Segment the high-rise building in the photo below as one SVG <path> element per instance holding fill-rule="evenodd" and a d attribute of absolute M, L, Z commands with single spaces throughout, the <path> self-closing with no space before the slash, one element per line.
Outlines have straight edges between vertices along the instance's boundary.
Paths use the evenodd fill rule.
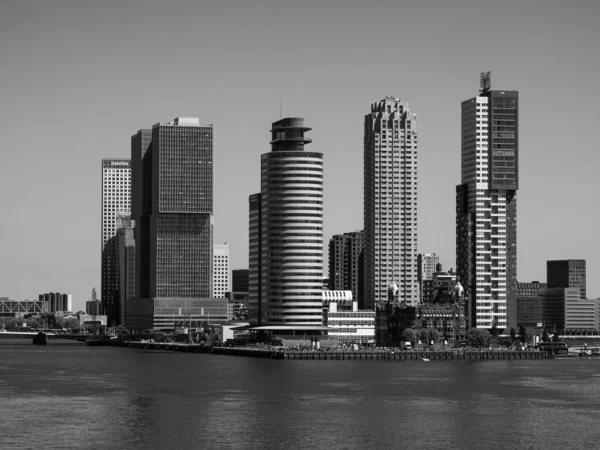
<path fill-rule="evenodd" d="M 91 301 L 86 301 L 86 314 L 91 315 L 99 315 L 103 314 L 101 301 L 98 301 L 95 287 L 94 286 L 92 290 Z"/>
<path fill-rule="evenodd" d="M 338 291 L 345 290 L 352 291 L 353 297 L 358 303 L 362 305 L 364 273 L 364 235 L 363 231 L 357 231 L 333 236 L 329 243 L 329 278 L 328 289 Z"/>
<path fill-rule="evenodd" d="M 420 301 L 425 302 L 430 301 L 429 296 L 425 296 L 424 291 L 424 282 L 428 280 L 433 280 L 433 275 L 437 270 L 437 264 L 439 264 L 439 257 L 434 253 L 429 254 L 419 254 L 417 260 L 418 281 L 419 285 L 420 293 Z"/>
<path fill-rule="evenodd" d="M 413 305 L 418 303 L 419 292 L 417 272 L 417 116 L 411 112 L 409 104 L 396 98 L 387 97 L 377 103 L 372 104 L 370 113 L 365 116 L 364 143 L 364 261 L 365 268 L 364 291 L 361 309 L 373 310 L 377 302 L 387 301 L 387 290 L 390 285 L 394 284 L 398 287 L 399 300 Z"/>
<path fill-rule="evenodd" d="M 45 294 L 39 294 L 38 301 L 43 303 L 43 307 L 44 311 L 52 313 L 59 312 L 71 312 L 73 307 L 72 302 L 73 298 L 71 294 L 51 293 Z"/>
<path fill-rule="evenodd" d="M 102 159 L 102 172 L 101 241 L 102 264 L 101 297 L 110 324 L 117 320 L 118 290 L 119 275 L 117 267 L 119 262 L 116 253 L 116 234 L 119 227 L 118 218 L 124 216 L 128 217 L 130 213 L 131 193 L 131 160 L 124 158 Z"/>
<path fill-rule="evenodd" d="M 129 230 L 128 235 L 127 246 L 131 246 L 130 253 L 134 253 L 133 231 L 134 225 L 129 212 L 117 212 L 115 219 L 115 224 L 116 232 L 114 236 L 107 240 L 104 246 L 103 259 L 104 264 L 103 277 L 104 283 L 102 301 L 104 314 L 107 315 L 107 321 L 111 326 L 124 324 L 124 315 L 127 284 L 127 268 L 123 259 L 127 250 L 125 243 L 124 230 Z"/>
<path fill-rule="evenodd" d="M 249 269 L 232 269 L 232 292 L 249 292 Z"/>
<path fill-rule="evenodd" d="M 580 299 L 585 301 L 587 297 L 586 286 L 586 260 L 552 260 L 547 262 L 547 280 L 548 288 L 580 288 Z"/>
<path fill-rule="evenodd" d="M 482 72 L 480 95 L 462 102 L 461 137 L 461 184 L 457 186 L 457 272 L 468 296 L 467 312 L 470 327 L 491 328 L 494 324 L 500 329 L 516 326 L 516 254 L 517 250 L 516 231 L 516 192 L 518 188 L 518 91 L 491 91 L 491 75 Z"/>
<path fill-rule="evenodd" d="M 229 246 L 226 242 L 225 244 L 214 244 L 213 249 L 213 274 L 212 287 L 213 291 L 212 298 L 225 298 L 227 292 L 231 292 L 230 264 L 229 261 Z"/>
<path fill-rule="evenodd" d="M 204 320 L 213 308 L 220 308 L 220 301 L 210 301 L 212 275 L 213 150 L 213 125 L 202 126 L 197 118 L 185 118 L 179 117 L 168 123 L 156 123 L 151 130 L 141 129 L 131 138 L 132 174 L 132 215 L 136 225 L 135 233 L 136 263 L 136 298 L 128 302 L 126 314 L 127 327 L 137 329 L 172 329 L 179 315 L 192 316 L 192 321 Z"/>
<path fill-rule="evenodd" d="M 261 193 L 250 196 L 249 251 L 249 313 L 251 323 L 257 325 L 274 325 L 282 327 L 322 326 L 323 224 L 323 157 L 321 153 L 304 151 L 304 146 L 312 141 L 304 135 L 311 128 L 305 127 L 303 118 L 284 118 L 272 124 L 272 151 L 261 156 Z"/>
<path fill-rule="evenodd" d="M 134 224 L 130 222 L 127 226 L 123 226 L 118 229 L 116 238 L 117 242 L 118 272 L 119 276 L 118 295 L 118 302 L 117 306 L 118 316 L 115 322 L 121 325 L 125 323 L 127 301 L 135 298 L 135 249 Z"/>

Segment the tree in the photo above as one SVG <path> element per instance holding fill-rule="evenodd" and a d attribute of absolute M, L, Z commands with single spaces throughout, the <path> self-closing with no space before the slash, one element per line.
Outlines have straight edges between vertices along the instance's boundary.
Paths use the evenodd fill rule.
<path fill-rule="evenodd" d="M 484 329 L 480 329 L 472 328 L 467 332 L 465 336 L 465 340 L 469 346 L 477 348 L 488 347 L 490 339 L 490 334 L 488 330 Z"/>
<path fill-rule="evenodd" d="M 544 330 L 543 334 L 542 335 L 541 340 L 544 342 L 548 342 L 550 341 L 550 337 L 548 333 Z"/>
<path fill-rule="evenodd" d="M 559 342 L 559 336 L 558 332 L 555 332 L 552 339 L 552 342 Z"/>
<path fill-rule="evenodd" d="M 415 329 L 409 328 L 410 329 L 405 329 L 402 334 L 403 337 L 405 341 L 411 342 L 416 344 L 417 336 L 417 332 Z"/>
<path fill-rule="evenodd" d="M 532 342 L 534 336 L 538 336 L 540 335 L 539 330 L 535 329 L 531 327 L 526 327 L 525 331 L 526 329 L 527 342 Z"/>
<path fill-rule="evenodd" d="M 511 340 L 511 344 L 513 344 L 516 340 L 516 330 L 513 328 L 511 328 L 510 333 Z"/>
<path fill-rule="evenodd" d="M 78 319 L 74 318 L 67 318 L 64 323 L 64 327 L 71 330 L 71 331 L 75 331 L 79 330 L 80 327 Z"/>
<path fill-rule="evenodd" d="M 498 329 L 497 324 L 494 322 L 490 331 L 490 335 L 493 337 L 495 337 L 499 335 L 500 333 Z"/>
<path fill-rule="evenodd" d="M 523 344 L 527 343 L 528 339 L 526 327 L 522 324 L 520 325 L 519 332 L 520 338 Z"/>
<path fill-rule="evenodd" d="M 435 343 L 439 342 L 440 338 L 440 334 L 438 330 L 434 328 L 432 328 L 428 330 L 428 341 L 426 342 L 431 343 L 429 342 L 433 341 L 435 345 Z"/>

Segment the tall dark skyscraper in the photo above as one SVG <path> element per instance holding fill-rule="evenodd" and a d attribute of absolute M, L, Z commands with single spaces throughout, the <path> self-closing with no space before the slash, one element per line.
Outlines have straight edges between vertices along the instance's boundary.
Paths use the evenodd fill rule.
<path fill-rule="evenodd" d="M 586 300 L 587 296 L 586 287 L 586 260 L 552 260 L 547 262 L 547 288 L 576 288 L 580 289 L 580 296 L 581 300 Z"/>
<path fill-rule="evenodd" d="M 132 164 L 132 214 L 136 224 L 135 238 L 136 264 L 136 298 L 127 309 L 128 326 L 132 328 L 173 328 L 173 315 L 191 315 L 197 317 L 205 314 L 198 300 L 210 298 L 211 292 L 212 270 L 213 154 L 213 125 L 201 126 L 197 118 L 176 118 L 173 122 L 153 125 L 152 130 L 141 129 L 131 138 Z"/>
<path fill-rule="evenodd" d="M 364 273 L 364 235 L 363 231 L 357 231 L 333 236 L 329 243 L 329 289 L 334 290 L 348 290 L 352 291 L 354 300 L 362 304 Z"/>
<path fill-rule="evenodd" d="M 518 188 L 518 91 L 491 91 L 491 73 L 481 73 L 481 87 L 479 95 L 462 102 L 461 137 L 461 183 L 456 189 L 457 219 L 457 272 L 468 296 L 468 318 L 470 327 L 491 328 L 495 323 L 499 329 L 516 326 L 516 296 L 517 244 L 516 228 L 517 214 L 516 192 Z"/>
<path fill-rule="evenodd" d="M 371 105 L 371 112 L 365 116 L 364 127 L 364 261 L 365 268 L 363 300 L 359 307 L 366 310 L 373 310 L 378 302 L 386 302 L 388 298 L 388 287 L 392 284 L 396 284 L 399 290 L 398 294 L 399 300 L 414 305 L 419 302 L 419 290 L 417 272 L 417 115 L 412 112 L 408 103 L 392 97 L 388 97 Z"/>
<path fill-rule="evenodd" d="M 304 135 L 311 128 L 305 127 L 303 118 L 285 118 L 272 124 L 272 151 L 261 156 L 261 193 L 249 196 L 249 314 L 251 323 L 257 325 L 273 325 L 289 327 L 322 326 L 323 202 L 323 154 L 304 151 L 304 146 L 312 141 Z"/>

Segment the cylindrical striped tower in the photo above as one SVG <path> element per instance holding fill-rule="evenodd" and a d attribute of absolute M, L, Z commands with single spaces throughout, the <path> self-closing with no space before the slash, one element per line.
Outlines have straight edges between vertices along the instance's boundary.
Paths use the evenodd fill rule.
<path fill-rule="evenodd" d="M 304 152 L 304 146 L 312 141 L 303 135 L 311 128 L 305 127 L 303 118 L 286 118 L 274 123 L 272 127 L 272 151 L 261 156 L 260 234 L 260 298 L 258 307 L 262 325 L 307 326 L 322 325 L 323 221 L 323 157 L 322 153 Z"/>

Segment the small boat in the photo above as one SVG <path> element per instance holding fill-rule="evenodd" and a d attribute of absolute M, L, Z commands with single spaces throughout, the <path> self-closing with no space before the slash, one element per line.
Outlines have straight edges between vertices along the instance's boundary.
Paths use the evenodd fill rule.
<path fill-rule="evenodd" d="M 424 362 L 430 362 L 430 359 L 423 357 L 422 360 Z"/>

